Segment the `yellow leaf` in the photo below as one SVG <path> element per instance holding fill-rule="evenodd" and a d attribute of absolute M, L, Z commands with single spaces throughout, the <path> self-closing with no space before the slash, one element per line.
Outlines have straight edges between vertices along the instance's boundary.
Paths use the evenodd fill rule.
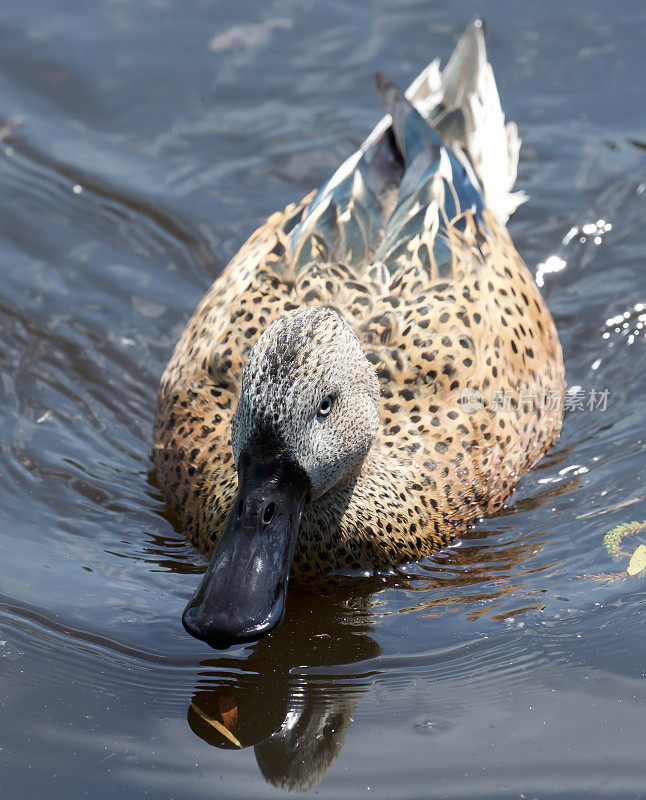
<path fill-rule="evenodd" d="M 637 547 L 631 558 L 626 572 L 630 575 L 636 575 L 646 570 L 646 545 L 641 544 Z"/>
<path fill-rule="evenodd" d="M 242 746 L 238 739 L 220 722 L 207 716 L 192 702 L 191 706 L 198 715 L 206 722 L 213 727 L 236 746 L 242 749 Z"/>

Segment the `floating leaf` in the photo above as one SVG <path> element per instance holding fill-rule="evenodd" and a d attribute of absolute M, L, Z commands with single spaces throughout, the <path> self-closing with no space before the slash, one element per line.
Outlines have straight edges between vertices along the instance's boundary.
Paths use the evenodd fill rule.
<path fill-rule="evenodd" d="M 206 722 L 213 727 L 237 747 L 242 748 L 242 744 L 240 742 L 223 724 L 216 720 L 207 716 L 192 702 L 191 706 L 198 715 Z"/>
<path fill-rule="evenodd" d="M 218 697 L 218 707 L 225 725 L 231 732 L 235 727 L 238 720 L 238 710 L 234 701 L 229 697 Z"/>
<path fill-rule="evenodd" d="M 618 557 L 628 554 L 622 552 L 620 545 L 621 541 L 628 536 L 637 534 L 646 529 L 646 521 L 638 522 L 635 521 L 619 525 L 604 535 L 604 545 L 611 556 Z"/>
<path fill-rule="evenodd" d="M 628 575 L 637 575 L 646 570 L 646 545 L 639 545 L 631 557 L 627 570 Z"/>

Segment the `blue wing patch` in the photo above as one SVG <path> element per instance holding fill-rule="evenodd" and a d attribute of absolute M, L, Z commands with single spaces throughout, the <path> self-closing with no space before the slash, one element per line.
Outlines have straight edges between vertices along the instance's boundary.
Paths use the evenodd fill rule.
<path fill-rule="evenodd" d="M 433 216 L 435 235 L 432 245 L 433 259 L 440 275 L 446 275 L 450 269 L 451 257 L 443 234 L 452 220 L 459 230 L 466 226 L 460 215 L 469 210 L 478 224 L 484 227 L 482 216 L 484 205 L 481 195 L 470 179 L 467 171 L 453 151 L 445 146 L 438 132 L 413 106 L 402 91 L 392 80 L 378 73 L 376 77 L 377 88 L 393 122 L 370 146 L 351 157 L 321 188 L 311 203 L 302 221 L 291 233 L 296 269 L 312 260 L 342 261 L 358 266 L 380 260 L 393 271 L 404 260 L 410 243 L 428 230 Z M 437 207 L 437 176 L 439 169 L 443 187 L 441 205 Z M 426 245 L 417 251 L 422 260 L 430 258 Z M 434 215 L 428 213 L 432 203 L 436 204 Z"/>

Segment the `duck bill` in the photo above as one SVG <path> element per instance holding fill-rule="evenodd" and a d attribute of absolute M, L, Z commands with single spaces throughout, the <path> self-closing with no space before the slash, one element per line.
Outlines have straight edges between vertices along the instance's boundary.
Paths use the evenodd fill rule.
<path fill-rule="evenodd" d="M 238 493 L 227 524 L 202 581 L 182 617 L 183 625 L 189 633 L 216 648 L 224 649 L 234 644 L 255 641 L 273 630 L 284 618 L 287 587 L 300 520 L 310 487 L 308 476 L 297 463 L 285 455 L 263 461 L 245 453 L 240 459 L 238 473 Z"/>

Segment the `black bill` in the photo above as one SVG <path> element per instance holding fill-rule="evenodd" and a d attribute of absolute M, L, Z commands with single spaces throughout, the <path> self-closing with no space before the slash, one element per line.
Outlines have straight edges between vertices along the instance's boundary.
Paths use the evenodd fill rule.
<path fill-rule="evenodd" d="M 202 582 L 184 612 L 182 622 L 189 633 L 217 648 L 226 648 L 234 644 L 257 640 L 275 628 L 283 620 L 287 586 L 301 515 L 310 488 L 309 479 L 301 467 L 284 454 L 265 462 L 243 453 L 238 467 L 239 489 L 226 528 L 215 550 Z"/>

